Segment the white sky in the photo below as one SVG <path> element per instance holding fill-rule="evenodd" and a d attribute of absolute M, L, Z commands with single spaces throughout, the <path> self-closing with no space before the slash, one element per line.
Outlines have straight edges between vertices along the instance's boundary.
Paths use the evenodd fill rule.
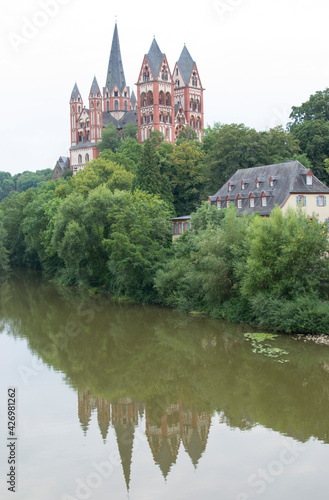
<path fill-rule="evenodd" d="M 329 31 L 328 27 L 329 3 L 325 0 L 177 0 L 139 2 L 131 0 L 113 2 L 101 0 L 16 0 L 2 3 L 1 71 L 0 86 L 4 115 L 1 121 L 1 140 L 2 160 L 0 169 L 13 173 L 54 167 L 59 155 L 68 155 L 69 144 L 69 101 L 71 92 L 76 80 L 86 106 L 92 81 L 95 74 L 101 89 L 104 85 L 115 21 L 117 14 L 120 43 L 127 84 L 132 88 L 138 77 L 144 54 L 148 52 L 154 35 L 162 52 L 166 53 L 172 71 L 185 43 L 197 65 L 205 91 L 205 123 L 240 123 L 262 130 L 287 122 L 291 106 L 301 104 L 313 93 L 329 86 Z M 52 14 L 45 14 L 46 5 L 52 5 Z M 27 22 L 33 23 L 31 27 L 26 31 Z"/>

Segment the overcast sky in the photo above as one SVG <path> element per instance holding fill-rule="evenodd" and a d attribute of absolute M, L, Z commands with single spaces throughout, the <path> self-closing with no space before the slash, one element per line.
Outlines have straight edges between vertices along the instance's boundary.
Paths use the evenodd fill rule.
<path fill-rule="evenodd" d="M 166 54 L 172 71 L 185 43 L 192 57 L 196 61 L 205 91 L 205 124 L 213 125 L 217 121 L 223 123 L 243 123 L 258 130 L 264 130 L 287 122 L 291 106 L 301 104 L 313 93 L 329 86 L 329 31 L 328 27 L 329 3 L 325 0 L 175 0 L 158 1 L 51 0 L 15 0 L 1 5 L 2 23 L 1 51 L 2 55 L 1 88 L 1 109 L 5 111 L 1 123 L 2 160 L 0 169 L 13 173 L 54 167 L 59 155 L 68 155 L 69 143 L 69 99 L 75 81 L 87 106 L 90 87 L 95 74 L 101 89 L 104 85 L 116 15 L 126 80 L 132 89 L 138 77 L 144 54 L 148 52 L 154 35 L 161 50 Z"/>

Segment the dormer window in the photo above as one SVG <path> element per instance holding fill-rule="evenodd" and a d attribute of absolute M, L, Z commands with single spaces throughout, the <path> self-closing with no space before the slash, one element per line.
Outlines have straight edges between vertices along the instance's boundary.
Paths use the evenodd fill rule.
<path fill-rule="evenodd" d="M 267 205 L 267 198 L 264 192 L 263 191 L 261 198 L 261 205 L 262 207 L 266 207 Z"/>
<path fill-rule="evenodd" d="M 221 208 L 221 202 L 218 198 L 216 204 L 218 210 L 221 210 L 222 206 Z"/>
<path fill-rule="evenodd" d="M 256 182 L 256 188 L 259 188 L 260 186 L 260 182 L 257 178 L 255 182 Z"/>
<path fill-rule="evenodd" d="M 232 190 L 232 186 L 229 182 L 228 187 L 228 191 L 231 192 Z"/>
<path fill-rule="evenodd" d="M 242 208 L 242 199 L 239 195 L 237 198 L 237 208 L 240 209 Z"/>
<path fill-rule="evenodd" d="M 250 208 L 254 208 L 255 204 L 255 200 L 253 195 L 251 194 L 249 198 L 249 206 Z"/>
<path fill-rule="evenodd" d="M 273 187 L 274 185 L 274 181 L 272 177 L 270 177 L 269 182 L 269 187 Z"/>
<path fill-rule="evenodd" d="M 244 190 L 245 188 L 245 184 L 243 180 L 241 183 L 241 189 Z"/>
<path fill-rule="evenodd" d="M 306 184 L 309 185 L 313 185 L 313 175 L 307 175 L 306 178 Z"/>
<path fill-rule="evenodd" d="M 226 207 L 228 208 L 230 204 L 231 201 L 229 197 L 227 197 L 226 200 Z"/>

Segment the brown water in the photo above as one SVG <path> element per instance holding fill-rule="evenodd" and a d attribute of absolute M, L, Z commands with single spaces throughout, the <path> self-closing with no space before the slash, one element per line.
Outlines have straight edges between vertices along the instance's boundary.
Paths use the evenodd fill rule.
<path fill-rule="evenodd" d="M 0 286 L 0 371 L 1 383 L 0 498 L 22 500 L 130 499 L 135 500 L 247 500 L 251 499 L 274 500 L 323 500 L 328 498 L 329 440 L 329 347 L 295 340 L 287 336 L 266 339 L 244 335 L 256 331 L 247 325 L 233 325 L 211 319 L 178 313 L 164 308 L 112 303 L 105 299 L 95 301 L 70 289 L 51 286 L 34 273 L 17 273 Z M 6 475 L 9 470 L 7 441 L 7 391 L 10 386 L 16 388 L 16 494 L 7 490 Z"/>

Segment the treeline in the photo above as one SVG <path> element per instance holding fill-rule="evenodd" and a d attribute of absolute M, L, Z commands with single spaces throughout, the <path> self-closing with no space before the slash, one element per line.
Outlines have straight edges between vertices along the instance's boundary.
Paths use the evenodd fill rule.
<path fill-rule="evenodd" d="M 25 191 L 30 188 L 35 187 L 43 182 L 50 181 L 52 173 L 52 169 L 48 168 L 48 169 L 41 170 L 36 172 L 25 171 L 22 173 L 16 174 L 12 176 L 9 172 L 0 171 L 0 202 L 7 196 L 11 193 L 16 191 L 21 192 Z"/>

